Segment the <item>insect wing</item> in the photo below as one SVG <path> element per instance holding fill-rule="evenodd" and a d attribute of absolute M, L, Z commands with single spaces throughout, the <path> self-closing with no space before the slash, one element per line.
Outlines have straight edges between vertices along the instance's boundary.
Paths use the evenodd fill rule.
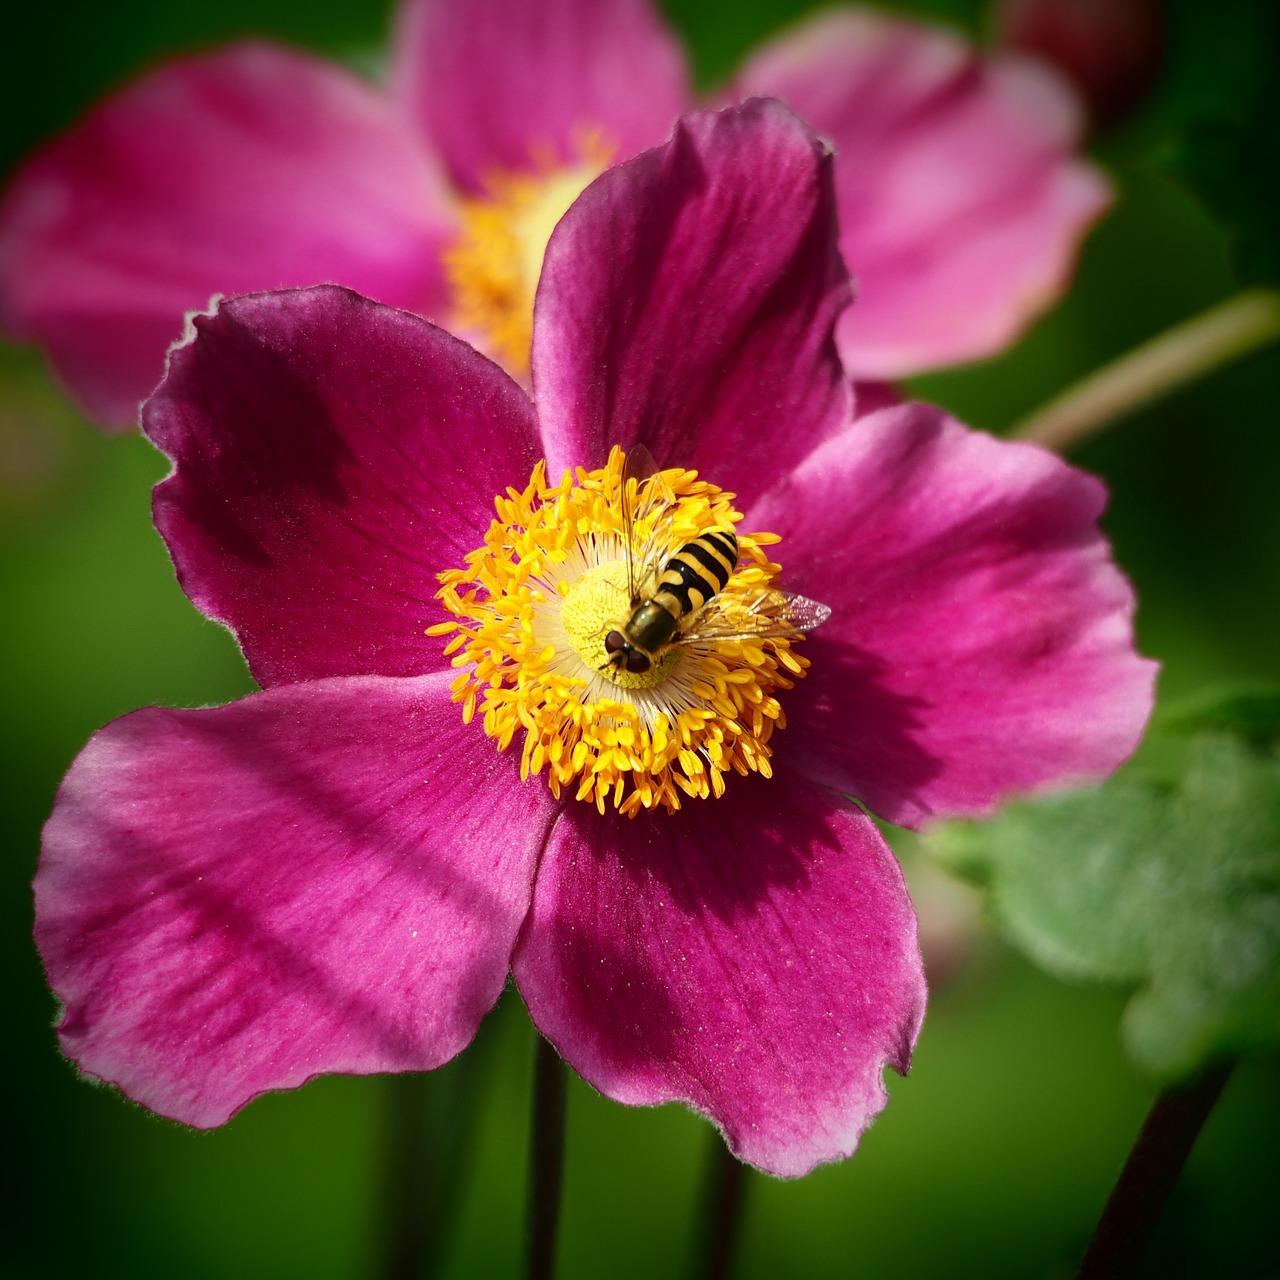
<path fill-rule="evenodd" d="M 690 628 L 679 636 L 679 643 L 693 643 L 717 640 L 745 640 L 798 635 L 815 629 L 827 621 L 831 615 L 830 607 L 806 597 L 773 589 L 761 589 L 748 607 L 750 611 L 745 617 L 737 610 L 731 615 L 724 611 L 719 596 L 695 617 Z"/>
<path fill-rule="evenodd" d="M 624 484 L 628 480 L 635 480 L 638 486 L 658 472 L 658 467 L 648 448 L 642 444 L 637 444 L 626 452 L 622 476 Z"/>
<path fill-rule="evenodd" d="M 661 570 L 660 555 L 669 543 L 668 529 L 675 498 L 648 449 L 642 445 L 637 445 L 627 452 L 622 475 L 621 500 L 624 547 L 627 565 L 629 599 L 634 608 L 651 591 Z M 646 521 L 648 526 L 642 547 L 637 548 L 637 525 Z"/>
<path fill-rule="evenodd" d="M 779 592 L 785 599 L 786 620 L 795 632 L 806 633 L 820 627 L 830 618 L 832 611 L 829 606 L 802 595 Z"/>

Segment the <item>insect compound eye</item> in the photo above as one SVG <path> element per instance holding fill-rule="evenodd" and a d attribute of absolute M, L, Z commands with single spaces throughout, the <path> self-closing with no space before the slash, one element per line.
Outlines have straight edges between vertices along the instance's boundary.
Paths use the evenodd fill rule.
<path fill-rule="evenodd" d="M 616 653 L 626 646 L 626 641 L 623 635 L 617 630 L 611 630 L 605 638 L 605 648 L 607 653 L 612 654 Z"/>
<path fill-rule="evenodd" d="M 642 674 L 648 672 L 652 665 L 649 657 L 641 651 L 633 649 L 627 656 L 625 666 L 627 671 L 634 674 Z"/>

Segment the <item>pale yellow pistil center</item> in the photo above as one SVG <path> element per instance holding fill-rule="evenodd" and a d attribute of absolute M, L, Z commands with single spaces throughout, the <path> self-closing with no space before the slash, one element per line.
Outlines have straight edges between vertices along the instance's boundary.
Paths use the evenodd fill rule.
<path fill-rule="evenodd" d="M 588 569 L 565 590 L 561 610 L 561 617 L 565 632 L 573 648 L 589 670 L 600 672 L 620 688 L 637 689 L 652 688 L 666 682 L 682 656 L 679 646 L 670 646 L 658 655 L 649 672 L 633 673 L 610 663 L 605 641 L 607 636 L 630 611 L 626 561 L 620 560 L 605 563 Z"/>
<path fill-rule="evenodd" d="M 570 165 L 543 165 L 528 173 L 490 175 L 487 198 L 464 201 L 461 212 L 461 232 L 444 257 L 452 298 L 451 326 L 520 377 L 529 372 L 533 304 L 547 245 L 557 224 L 583 190 L 609 165 L 610 149 L 597 135 L 584 134 L 578 145 L 581 161 Z"/>
<path fill-rule="evenodd" d="M 740 561 L 713 605 L 725 636 L 699 639 L 698 618 L 685 618 L 674 642 L 658 650 L 650 671 L 632 674 L 609 662 L 604 640 L 612 629 L 622 629 L 632 610 L 629 585 L 644 561 L 659 567 L 679 548 L 713 530 L 732 529 L 741 518 L 728 495 L 690 471 L 668 470 L 631 489 L 630 557 L 623 506 L 623 454 L 615 448 L 604 469 L 566 473 L 559 484 L 550 485 L 540 462 L 524 492 L 509 490 L 495 499 L 497 519 L 464 568 L 442 572 L 439 599 L 454 619 L 430 628 L 429 634 L 450 636 L 445 649 L 460 671 L 450 687 L 468 722 L 480 711 L 484 730 L 503 751 L 521 734 L 521 776 L 546 773 L 549 789 L 632 815 L 644 808 L 678 809 L 683 799 L 723 795 L 728 773 L 771 775 L 769 738 L 786 723 L 776 695 L 803 674 L 808 663 L 794 651 L 795 634 L 744 637 L 779 571 L 763 550 L 776 536 L 738 533 Z"/>

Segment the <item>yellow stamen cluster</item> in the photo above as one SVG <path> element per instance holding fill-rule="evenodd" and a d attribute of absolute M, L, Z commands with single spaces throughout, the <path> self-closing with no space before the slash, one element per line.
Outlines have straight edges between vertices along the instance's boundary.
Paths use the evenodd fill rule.
<path fill-rule="evenodd" d="M 444 257 L 453 303 L 450 328 L 465 335 L 519 377 L 529 373 L 533 303 L 547 244 L 557 223 L 587 185 L 608 167 L 612 150 L 597 133 L 583 132 L 576 144 L 581 160 L 568 166 L 542 160 L 527 173 L 495 173 L 486 180 L 487 198 L 465 201 L 461 210 L 461 232 Z"/>
<path fill-rule="evenodd" d="M 539 462 L 525 491 L 510 489 L 495 501 L 497 513 L 482 547 L 467 556 L 467 568 L 442 572 L 439 599 L 455 619 L 430 628 L 427 634 L 452 636 L 445 649 L 461 672 L 450 687 L 468 723 L 480 709 L 484 730 L 505 751 L 522 730 L 522 777 L 547 771 L 550 789 L 634 816 L 642 808 L 678 809 L 683 797 L 721 796 L 729 770 L 770 776 L 770 735 L 786 721 L 775 694 L 802 675 L 808 663 L 791 649 L 796 637 L 683 639 L 661 651 L 652 671 L 637 675 L 608 664 L 604 641 L 608 631 L 630 616 L 623 508 L 623 454 L 615 448 L 605 468 L 569 474 L 552 486 Z M 688 471 L 668 470 L 632 489 L 632 563 L 644 556 L 659 566 L 679 547 L 713 529 L 731 529 L 740 519 L 727 494 Z M 750 615 L 779 569 L 762 551 L 776 536 L 739 534 L 740 562 L 724 591 L 713 601 L 721 631 L 750 627 Z"/>

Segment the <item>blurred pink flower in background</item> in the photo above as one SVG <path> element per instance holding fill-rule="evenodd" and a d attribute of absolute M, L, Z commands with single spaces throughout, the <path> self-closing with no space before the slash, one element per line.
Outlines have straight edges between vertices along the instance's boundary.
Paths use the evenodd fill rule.
<path fill-rule="evenodd" d="M 265 44 L 247 44 L 168 62 L 96 107 L 78 125 L 30 159 L 10 183 L 0 208 L 0 323 L 12 339 L 38 342 L 91 416 L 107 427 L 131 426 L 189 312 L 213 296 L 331 281 L 439 321 L 526 376 L 534 291 L 549 232 L 574 198 L 605 166 L 660 141 L 692 99 L 681 49 L 645 0 L 407 0 L 399 15 L 389 83 L 377 87 L 314 57 Z M 1075 156 L 1080 126 L 1075 98 L 1051 71 L 1011 54 L 982 58 L 953 33 L 867 10 L 835 9 L 813 18 L 748 59 L 726 94 L 780 96 L 835 149 L 841 249 L 859 282 L 860 303 L 841 320 L 836 337 L 846 368 L 855 378 L 894 378 L 999 351 L 1063 288 L 1081 235 L 1109 198 L 1101 174 Z"/>
<path fill-rule="evenodd" d="M 626 1104 L 682 1100 L 715 1121 L 738 1156 L 784 1177 L 848 1154 L 885 1100 L 883 1066 L 906 1069 L 924 1008 L 924 984 L 911 905 L 894 858 L 857 799 L 892 822 L 986 813 L 1009 793 L 1106 775 L 1133 749 L 1149 711 L 1154 667 L 1133 652 L 1132 594 L 1097 527 L 1103 486 L 1041 449 L 986 438 L 920 404 L 859 414 L 831 337 L 852 290 L 837 252 L 831 158 L 808 129 L 775 101 L 686 118 L 668 143 L 609 170 L 572 207 L 549 240 L 532 343 L 533 395 L 470 347 L 421 319 L 330 286 L 238 298 L 196 317 L 143 414 L 144 430 L 176 468 L 156 489 L 154 512 L 189 597 L 234 631 L 263 692 L 220 709 L 136 711 L 97 733 L 69 771 L 48 824 L 37 882 L 37 942 L 64 1012 L 58 1032 L 71 1059 L 159 1113 L 208 1128 L 267 1090 L 295 1087 L 318 1073 L 429 1070 L 461 1051 L 512 973 L 538 1028 L 594 1087 Z M 784 645 L 683 649 L 672 671 L 590 702 L 599 668 L 565 643 L 568 600 L 615 531 L 548 506 L 549 550 L 512 516 L 548 476 L 599 467 L 633 444 L 736 493 L 743 535 L 776 533 L 782 585 L 832 606 L 779 689 L 776 734 L 746 698 L 729 725 L 725 689 L 758 689 Z M 585 768 L 588 804 L 547 782 L 555 766 L 578 772 L 579 726 L 597 715 L 613 726 L 642 705 L 708 722 L 751 765 L 712 798 L 689 794 L 676 812 L 618 813 L 626 788 L 648 785 L 661 728 L 650 724 Z M 574 713 L 531 700 L 555 670 L 584 686 Z M 495 574 L 437 595 L 439 572 L 490 565 L 511 569 L 510 595 Z M 451 659 L 438 632 L 473 617 L 468 648 Z M 711 740 L 681 762 L 689 778 L 725 759 Z M 484 671 L 472 647 L 493 633 L 506 645 Z M 500 709 L 516 698 L 523 728 L 504 742 Z M 590 783 L 618 772 L 612 803 Z"/>

